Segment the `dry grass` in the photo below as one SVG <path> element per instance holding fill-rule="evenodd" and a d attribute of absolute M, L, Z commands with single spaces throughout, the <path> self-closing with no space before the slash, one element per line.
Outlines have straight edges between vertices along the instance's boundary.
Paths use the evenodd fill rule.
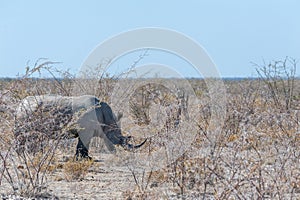
<path fill-rule="evenodd" d="M 76 181 L 81 180 L 85 177 L 88 172 L 88 169 L 92 166 L 93 162 L 92 160 L 84 160 L 78 161 L 70 160 L 63 165 L 63 170 L 64 178 L 68 181 Z"/>

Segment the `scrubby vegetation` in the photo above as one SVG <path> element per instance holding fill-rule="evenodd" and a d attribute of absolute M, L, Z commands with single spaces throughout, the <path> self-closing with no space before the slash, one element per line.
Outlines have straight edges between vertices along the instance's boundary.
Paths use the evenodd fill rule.
<path fill-rule="evenodd" d="M 28 68 L 25 75 L 17 79 L 0 81 L 0 188 L 5 186 L 5 190 L 0 189 L 0 193 L 13 194 L 30 197 L 39 196 L 48 192 L 51 183 L 58 185 L 64 179 L 71 183 L 85 181 L 86 188 L 94 187 L 95 183 L 99 186 L 98 191 L 103 190 L 110 185 L 116 187 L 121 183 L 114 180 L 101 186 L 103 180 L 101 176 L 105 176 L 103 164 L 96 167 L 94 162 L 78 163 L 72 161 L 71 143 L 61 137 L 55 141 L 44 137 L 48 129 L 38 131 L 37 137 L 44 140 L 35 140 L 35 144 L 41 149 L 35 154 L 26 150 L 19 152 L 15 147 L 15 138 L 13 134 L 15 108 L 21 99 L 29 95 L 51 94 L 70 95 L 92 94 L 112 104 L 113 109 L 123 111 L 124 117 L 121 128 L 138 138 L 149 137 L 147 144 L 141 151 L 130 153 L 118 152 L 113 160 L 105 160 L 106 164 L 111 164 L 112 177 L 120 176 L 124 173 L 131 184 L 123 182 L 125 189 L 121 191 L 116 190 L 107 194 L 107 198 L 148 199 L 162 198 L 171 199 L 300 199 L 300 80 L 295 76 L 296 64 L 294 60 L 288 58 L 284 60 L 256 65 L 259 77 L 255 79 L 223 80 L 226 90 L 226 105 L 222 123 L 212 121 L 214 101 L 206 84 L 208 80 L 196 79 L 187 80 L 193 91 L 178 86 L 184 85 L 186 80 L 165 80 L 159 79 L 147 80 L 121 79 L 109 76 L 99 69 L 95 75 L 93 71 L 87 72 L 90 78 L 78 80 L 68 73 L 56 70 L 52 67 L 54 63 L 47 62 Z M 118 104 L 112 99 L 114 88 L 120 85 L 136 85 L 133 90 L 128 89 L 119 95 Z M 53 78 L 32 78 L 45 70 L 52 73 Z M 100 178 L 95 180 L 87 177 L 89 172 L 93 178 L 99 172 Z M 63 133 L 65 126 L 56 131 Z M 52 190 L 53 194 L 60 197 L 59 193 Z M 128 171 L 119 171 L 123 166 Z M 128 107 L 121 108 L 126 102 Z M 50 123 L 45 120 L 45 127 Z M 114 192 L 122 195 L 116 197 Z M 156 158 L 157 151 L 160 157 Z M 11 186 L 8 192 L 7 185 Z"/>

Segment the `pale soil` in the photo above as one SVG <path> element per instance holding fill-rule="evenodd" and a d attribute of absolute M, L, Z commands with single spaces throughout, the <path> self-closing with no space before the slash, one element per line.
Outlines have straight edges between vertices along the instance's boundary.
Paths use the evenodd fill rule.
<path fill-rule="evenodd" d="M 101 154 L 101 160 L 96 159 L 92 166 L 88 171 L 87 175 L 82 180 L 67 181 L 63 169 L 58 169 L 50 176 L 48 176 L 48 186 L 41 198 L 60 199 L 130 199 L 130 198 L 134 192 L 138 193 L 138 189 L 133 176 L 127 166 L 112 166 L 108 163 L 114 156 L 110 154 Z M 164 186 L 163 188 L 154 184 L 154 188 L 151 182 L 147 191 L 156 195 L 146 199 L 170 199 L 175 198 L 176 194 Z M 3 182 L 0 188 L 0 193 L 3 197 L 7 197 L 11 190 L 10 184 Z M 142 181 L 141 177 L 141 173 L 136 173 L 138 181 Z M 16 197 L 11 199 L 17 199 Z"/>
<path fill-rule="evenodd" d="M 47 187 L 41 196 L 41 199 L 47 198 L 54 199 L 129 199 L 133 196 L 133 192 L 138 193 L 138 188 L 131 171 L 123 162 L 119 163 L 120 157 L 114 154 L 108 153 L 106 149 L 101 146 L 99 151 L 99 143 L 97 149 L 92 146 L 90 154 L 92 156 L 94 161 L 87 174 L 82 178 L 78 180 L 67 180 L 69 179 L 63 168 L 57 168 L 52 174 L 47 176 Z M 153 188 L 150 182 L 146 191 L 157 194 L 154 198 L 157 199 L 169 199 L 177 195 L 176 194 L 165 187 L 161 188 L 154 184 Z M 0 196 L 3 199 L 25 199 L 27 198 L 22 198 L 12 195 L 12 190 L 10 185 L 3 179 L 0 188 Z M 63 167 L 67 162 L 65 158 L 72 159 L 75 148 L 73 143 L 72 148 L 63 153 L 58 153 L 58 157 L 57 165 L 61 164 Z M 142 173 L 136 171 L 136 178 L 142 185 Z"/>
<path fill-rule="evenodd" d="M 131 175 L 129 171 L 124 167 L 112 168 L 109 165 L 105 164 L 105 160 L 109 160 L 112 155 L 108 154 L 101 154 L 101 160 L 96 160 L 93 164 L 88 173 L 82 180 L 76 180 L 66 181 L 66 175 L 62 169 L 56 169 L 52 176 L 48 176 L 48 186 L 46 192 L 61 199 L 123 199 L 124 197 L 123 193 L 128 190 L 130 190 L 135 187 L 134 180 Z M 0 194 L 7 194 L 7 191 L 11 191 L 10 184 L 3 182 L 0 188 Z M 64 161 L 59 163 L 64 164 Z"/>
<path fill-rule="evenodd" d="M 77 180 L 70 180 L 62 167 L 58 167 L 52 174 L 47 176 L 48 180 L 47 181 L 46 188 L 40 198 L 35 199 L 43 199 L 47 198 L 54 199 L 180 199 L 178 187 L 174 186 L 169 182 L 163 182 L 159 183 L 154 180 L 156 179 L 151 179 L 147 187 L 145 196 L 141 196 L 143 192 L 139 192 L 138 186 L 143 187 L 147 186 L 148 177 L 147 171 L 143 179 L 143 171 L 138 171 L 135 167 L 131 167 L 121 160 L 120 154 L 112 154 L 107 152 L 103 145 L 98 143 L 94 146 L 91 149 L 90 155 L 93 157 L 94 161 L 84 178 Z M 74 143 L 67 148 L 67 149 L 57 154 L 56 164 L 63 166 L 67 163 L 66 158 L 72 159 L 73 157 L 76 142 Z M 12 195 L 8 196 L 12 193 L 11 186 L 3 179 L 0 188 L 0 198 L 5 199 L 27 199 L 25 198 L 18 198 Z M 203 199 L 203 195 L 196 192 L 194 187 L 194 191 L 190 190 L 186 191 L 186 199 Z M 217 189 L 217 185 L 209 187 L 211 188 L 206 191 L 205 199 L 215 199 L 213 193 L 213 188 Z M 293 199 L 300 199 L 300 190 L 296 190 Z M 137 185 L 131 170 L 135 170 L 135 175 L 138 183 Z M 244 194 L 251 199 L 251 194 Z M 119 148 L 117 152 L 123 152 Z M 200 191 L 204 191 L 202 187 Z"/>
<path fill-rule="evenodd" d="M 63 169 L 57 169 L 50 177 L 48 175 L 47 188 L 41 196 L 42 197 L 34 199 L 181 199 L 179 195 L 178 196 L 179 191 L 174 189 L 171 184 L 166 183 L 160 184 L 150 181 L 145 198 L 141 197 L 137 185 L 131 172 L 127 166 L 117 166 L 111 164 L 112 160 L 117 158 L 114 154 L 100 153 L 93 153 L 92 155 L 95 160 L 93 164 L 89 169 L 87 174 L 83 179 L 79 180 L 68 181 L 64 172 Z M 27 199 L 11 195 L 11 191 L 11 186 L 3 181 L 0 187 L 0 196 L 3 199 Z M 192 192 L 190 191 L 186 193 L 186 199 L 201 199 L 203 198 L 202 194 L 197 194 L 197 192 Z M 142 173 L 137 171 L 136 176 L 140 186 L 147 184 L 142 182 Z M 212 192 L 207 191 L 205 199 L 215 199 Z M 297 191 L 294 199 L 300 198 L 300 191 Z M 67 163 L 64 161 L 58 161 L 62 164 Z M 26 198 L 30 200 L 35 198 Z"/>

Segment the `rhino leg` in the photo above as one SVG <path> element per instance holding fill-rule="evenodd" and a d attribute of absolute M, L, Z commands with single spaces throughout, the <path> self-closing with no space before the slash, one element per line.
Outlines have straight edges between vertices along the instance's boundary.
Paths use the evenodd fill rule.
<path fill-rule="evenodd" d="M 76 149 L 76 155 L 75 153 L 76 160 L 80 160 L 80 158 L 83 158 L 91 160 L 92 159 L 88 154 L 88 150 L 80 138 L 79 136 L 78 141 L 78 143 Z"/>

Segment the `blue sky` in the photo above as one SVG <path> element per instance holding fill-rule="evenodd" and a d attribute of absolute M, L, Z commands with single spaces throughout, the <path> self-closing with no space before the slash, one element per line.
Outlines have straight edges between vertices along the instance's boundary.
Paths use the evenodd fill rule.
<path fill-rule="evenodd" d="M 254 0 L 250 1 L 235 1 L 231 0 L 223 1 L 161 1 L 157 0 L 145 1 L 38 1 L 6 1 L 0 0 L 0 77 L 13 77 L 19 73 L 23 74 L 28 60 L 33 65 L 36 60 L 43 57 L 48 58 L 52 61 L 63 62 L 58 67 L 65 69 L 70 68 L 72 72 L 76 72 L 93 49 L 106 39 L 125 31 L 145 27 L 160 27 L 175 30 L 190 37 L 201 45 L 205 49 L 216 65 L 222 77 L 247 77 L 256 75 L 255 70 L 251 62 L 262 63 L 263 59 L 267 61 L 283 59 L 287 56 L 300 60 L 300 1 L 295 0 L 269 1 Z M 178 60 L 166 55 L 161 55 L 171 65 Z M 160 62 L 158 58 L 150 55 L 146 62 Z M 128 65 L 124 60 L 124 64 L 119 60 L 118 65 Z M 297 74 L 300 74 L 300 69 L 297 69 Z M 189 75 L 194 72 L 187 73 Z"/>

